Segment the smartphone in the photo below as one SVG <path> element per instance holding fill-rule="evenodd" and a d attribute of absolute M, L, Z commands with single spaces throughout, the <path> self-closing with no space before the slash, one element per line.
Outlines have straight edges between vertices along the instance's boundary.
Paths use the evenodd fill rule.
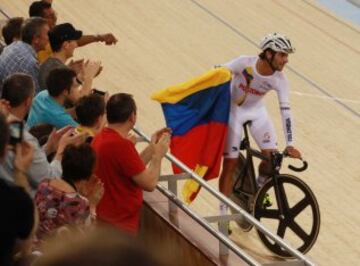
<path fill-rule="evenodd" d="M 21 143 L 23 140 L 23 129 L 24 125 L 22 121 L 14 121 L 9 124 L 10 134 L 10 145 L 14 146 L 18 143 Z"/>
<path fill-rule="evenodd" d="M 92 91 L 95 95 L 96 94 L 103 96 L 107 93 L 105 92 L 100 90 L 94 89 L 92 89 Z"/>

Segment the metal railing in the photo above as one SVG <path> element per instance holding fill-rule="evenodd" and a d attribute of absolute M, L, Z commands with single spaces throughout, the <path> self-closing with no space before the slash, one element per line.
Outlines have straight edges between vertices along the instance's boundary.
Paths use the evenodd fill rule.
<path fill-rule="evenodd" d="M 237 217 L 242 216 L 245 220 L 253 225 L 265 235 L 306 265 L 317 265 L 297 250 L 293 248 L 281 238 L 270 231 L 266 228 L 256 219 L 231 200 L 218 191 L 213 188 L 203 179 L 175 157 L 168 153 L 165 157 L 171 162 L 184 171 L 185 174 L 161 176 L 160 181 L 168 181 L 169 183 L 168 190 L 158 183 L 157 189 L 167 197 L 170 199 L 169 208 L 171 214 L 176 214 L 176 206 L 179 207 L 197 222 L 221 242 L 220 249 L 220 255 L 225 255 L 228 248 L 250 265 L 262 265 L 243 251 L 223 233 L 220 232 L 211 226 L 209 222 L 222 222 L 236 219 Z M 238 214 L 228 215 L 223 218 L 220 216 L 209 217 L 208 219 L 200 216 L 193 211 L 182 201 L 177 196 L 177 181 L 183 179 L 187 179 L 192 178 L 211 194 L 219 200 L 238 212 Z M 143 138 L 146 142 L 150 142 L 149 137 L 145 135 L 142 131 L 135 127 L 134 132 Z"/>

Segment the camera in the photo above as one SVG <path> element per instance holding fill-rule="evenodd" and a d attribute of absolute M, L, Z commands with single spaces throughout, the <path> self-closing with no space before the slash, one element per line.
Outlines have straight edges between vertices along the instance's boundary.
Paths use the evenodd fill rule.
<path fill-rule="evenodd" d="M 10 145 L 14 146 L 18 143 L 21 143 L 23 139 L 23 129 L 24 125 L 22 121 L 14 121 L 9 124 L 10 136 Z"/>

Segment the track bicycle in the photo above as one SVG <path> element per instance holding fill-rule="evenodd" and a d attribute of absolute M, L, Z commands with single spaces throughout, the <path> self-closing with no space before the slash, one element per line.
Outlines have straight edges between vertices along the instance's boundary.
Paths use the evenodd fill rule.
<path fill-rule="evenodd" d="M 280 173 L 283 158 L 287 157 L 287 153 L 273 152 L 269 158 L 265 156 L 259 151 L 251 148 L 248 131 L 248 125 L 252 123 L 249 121 L 243 125 L 244 131 L 244 137 L 241 143 L 240 149 L 245 151 L 246 158 L 240 152 L 238 166 L 233 176 L 234 185 L 231 199 L 241 207 L 251 214 L 268 228 L 273 230 L 280 237 L 291 243 L 293 247 L 304 253 L 308 252 L 314 244 L 319 233 L 320 225 L 320 212 L 318 204 L 314 194 L 306 183 L 294 175 L 284 174 Z M 271 165 L 271 175 L 260 189 L 257 184 L 256 179 L 253 157 L 268 161 Z M 256 230 L 263 244 L 273 253 L 281 257 L 288 258 L 292 257 L 289 253 L 260 231 Z M 235 221 L 243 231 L 250 231 L 253 226 L 243 219 Z M 297 167 L 290 165 L 287 167 L 296 172 L 301 172 L 306 170 L 308 165 L 306 161 L 301 160 L 303 166 Z M 268 202 L 269 197 L 273 202 L 272 204 Z"/>

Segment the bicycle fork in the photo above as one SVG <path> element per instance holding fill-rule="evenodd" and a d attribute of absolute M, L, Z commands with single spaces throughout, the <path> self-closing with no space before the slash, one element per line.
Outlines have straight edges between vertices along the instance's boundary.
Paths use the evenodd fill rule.
<path fill-rule="evenodd" d="M 272 180 L 274 183 L 274 191 L 276 199 L 277 205 L 279 212 L 279 216 L 280 220 L 284 220 L 285 218 L 285 206 L 283 206 L 283 199 L 285 195 L 284 196 L 283 190 L 280 186 L 279 182 L 277 178 L 277 175 L 274 175 Z"/>
<path fill-rule="evenodd" d="M 287 211 L 289 206 L 287 206 L 288 204 L 286 197 L 286 193 L 285 193 L 283 185 L 281 184 L 280 183 L 277 177 L 278 177 L 282 162 L 282 157 L 278 152 L 274 152 L 271 156 L 271 161 L 273 172 L 274 170 L 272 177 L 272 181 L 274 184 L 274 191 L 276 199 L 279 212 L 279 217 L 281 221 L 285 221 L 286 211 Z"/>

